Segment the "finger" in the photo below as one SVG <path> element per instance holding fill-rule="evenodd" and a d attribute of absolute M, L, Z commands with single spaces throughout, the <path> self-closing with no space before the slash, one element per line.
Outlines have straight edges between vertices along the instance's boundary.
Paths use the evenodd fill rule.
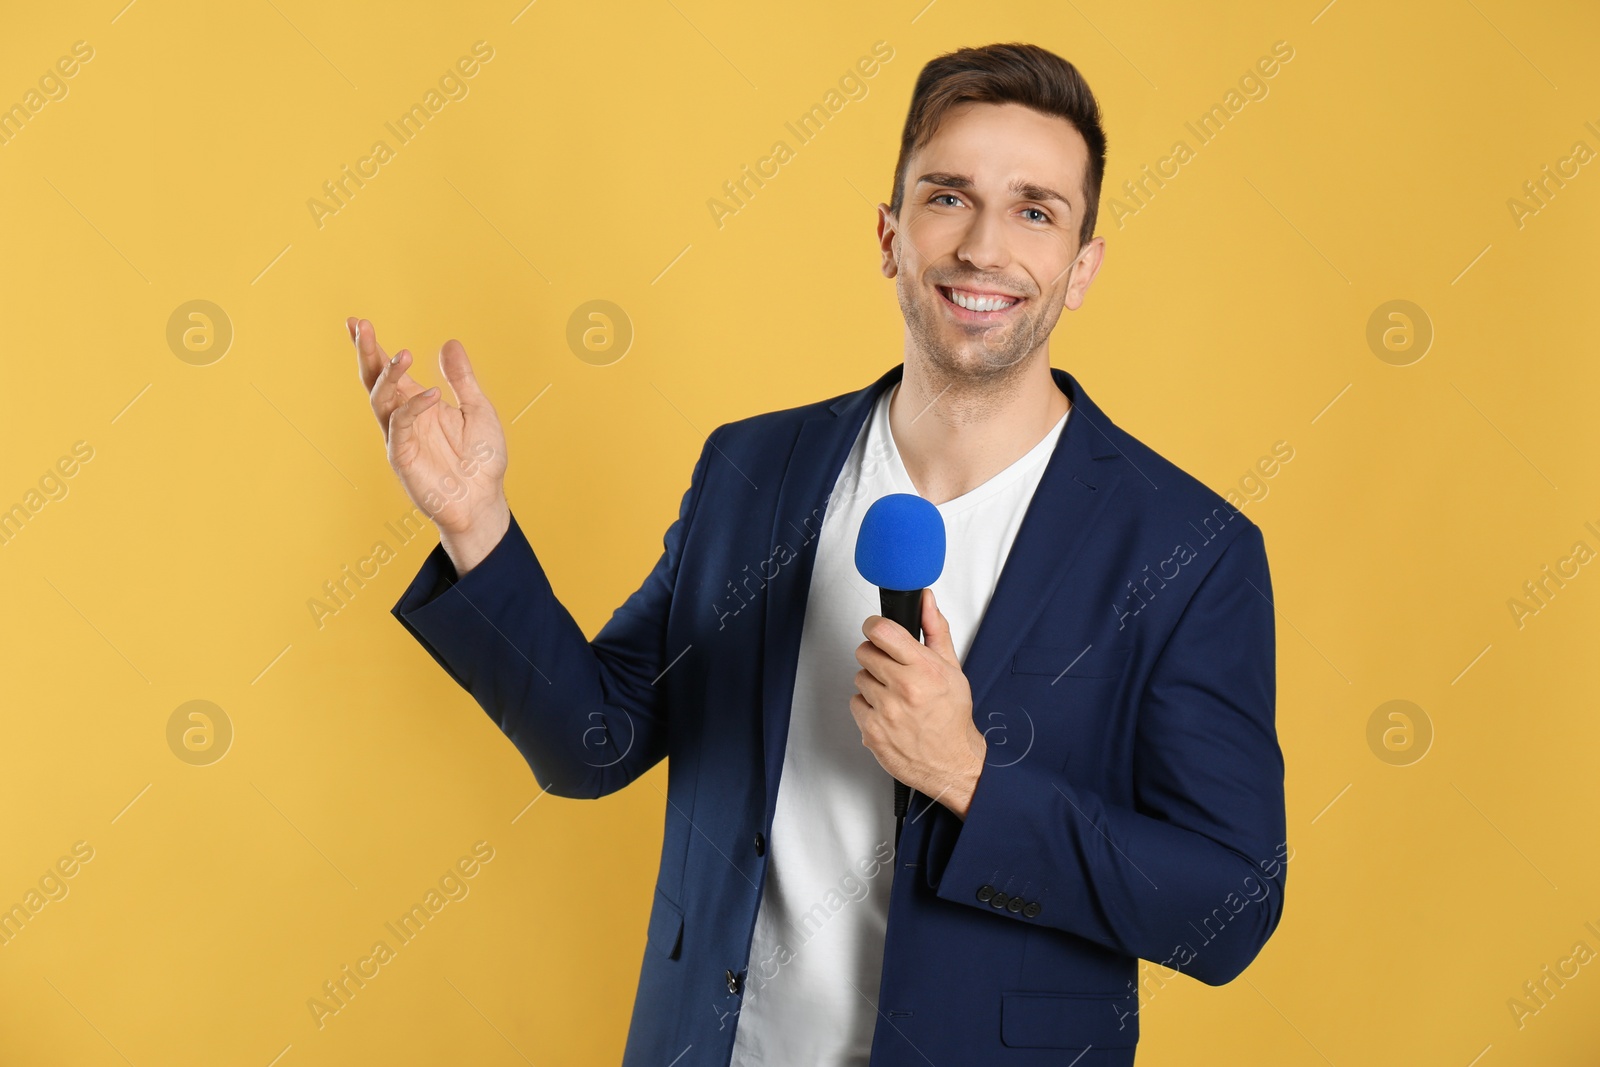
<path fill-rule="evenodd" d="M 439 358 L 441 371 L 453 390 L 457 403 L 461 410 L 492 409 L 492 405 L 480 387 L 464 347 L 456 339 L 450 339 L 441 348 Z"/>
<path fill-rule="evenodd" d="M 390 360 L 390 356 L 377 341 L 374 325 L 369 320 L 357 318 L 355 332 L 355 343 L 362 380 L 370 392 L 378 376 Z"/>
<path fill-rule="evenodd" d="M 908 665 L 916 662 L 921 655 L 919 642 L 915 640 L 903 625 L 880 615 L 869 616 L 863 626 L 863 633 L 869 641 L 897 662 Z"/>
<path fill-rule="evenodd" d="M 367 319 L 355 319 L 354 333 L 360 371 L 364 386 L 370 392 L 384 367 L 389 361 L 389 357 L 377 343 L 374 325 Z"/>
<path fill-rule="evenodd" d="M 431 387 L 406 400 L 394 408 L 387 421 L 388 432 L 391 442 L 405 440 L 412 431 L 417 419 L 422 413 L 436 404 L 440 398 L 440 390 L 436 387 Z"/>
<path fill-rule="evenodd" d="M 856 657 L 858 664 L 880 684 L 886 685 L 897 661 L 870 642 L 864 642 L 857 648 Z"/>
<path fill-rule="evenodd" d="M 371 398 L 372 407 L 381 425 L 387 426 L 394 410 L 402 403 L 421 393 L 423 389 L 407 372 L 412 360 L 410 350 L 403 349 L 390 360 L 386 362 L 373 387 Z"/>
<path fill-rule="evenodd" d="M 851 714 L 863 735 L 863 742 L 865 745 L 865 728 L 868 721 L 873 715 L 874 710 L 861 694 L 857 693 L 852 695 L 848 703 Z"/>
<path fill-rule="evenodd" d="M 859 694 L 865 698 L 870 706 L 875 707 L 879 706 L 882 697 L 890 689 L 882 680 L 878 678 L 868 669 L 864 668 L 855 675 L 854 682 Z"/>
<path fill-rule="evenodd" d="M 936 603 L 935 596 L 931 587 L 924 590 L 922 609 L 922 626 L 925 645 L 946 660 L 953 662 L 957 660 L 948 622 Z"/>

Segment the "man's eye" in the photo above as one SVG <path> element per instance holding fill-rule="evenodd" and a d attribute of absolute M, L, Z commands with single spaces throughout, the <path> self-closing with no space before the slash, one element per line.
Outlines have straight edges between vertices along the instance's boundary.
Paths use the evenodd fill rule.
<path fill-rule="evenodd" d="M 932 201 L 937 202 L 945 198 L 952 200 L 959 200 L 954 194 L 946 194 L 936 194 L 932 197 Z"/>
<path fill-rule="evenodd" d="M 1025 212 L 1032 212 L 1040 216 L 1039 222 L 1050 222 L 1050 216 L 1045 212 L 1040 209 L 1034 208 L 1026 208 Z"/>

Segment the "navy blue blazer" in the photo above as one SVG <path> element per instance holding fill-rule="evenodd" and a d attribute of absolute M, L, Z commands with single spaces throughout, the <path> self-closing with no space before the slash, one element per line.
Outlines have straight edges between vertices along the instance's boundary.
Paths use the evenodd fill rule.
<path fill-rule="evenodd" d="M 1155 963 L 1145 989 L 1183 973 L 1213 986 L 1233 980 L 1258 953 L 1281 919 L 1287 860 L 1282 757 L 1275 731 L 1275 616 L 1262 530 L 1211 490 L 1115 425 L 1065 370 L 1051 369 L 1073 409 L 1043 473 L 963 665 L 989 752 L 965 820 L 916 790 L 892 867 L 891 904 L 878 989 L 872 1067 L 991 1064 L 1130 1066 L 1139 1032 L 1138 959 Z M 441 548 L 434 549 L 392 613 L 498 724 L 548 792 L 570 798 L 602 798 L 669 758 L 663 845 L 623 1067 L 729 1065 L 769 847 L 816 539 L 835 480 L 878 394 L 902 377 L 902 363 L 859 392 L 720 425 L 706 440 L 656 566 L 591 642 L 562 605 L 516 521 L 484 561 L 459 581 Z"/>

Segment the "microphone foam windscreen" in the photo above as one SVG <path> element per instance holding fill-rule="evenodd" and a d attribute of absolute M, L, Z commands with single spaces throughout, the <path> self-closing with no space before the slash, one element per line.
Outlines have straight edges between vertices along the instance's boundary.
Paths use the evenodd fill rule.
<path fill-rule="evenodd" d="M 861 524 L 855 551 L 855 561 L 858 571 L 867 582 L 883 589 L 916 590 L 932 586 L 942 571 L 946 549 L 945 522 L 934 504 L 916 494 L 895 493 L 882 496 L 870 506 Z"/>

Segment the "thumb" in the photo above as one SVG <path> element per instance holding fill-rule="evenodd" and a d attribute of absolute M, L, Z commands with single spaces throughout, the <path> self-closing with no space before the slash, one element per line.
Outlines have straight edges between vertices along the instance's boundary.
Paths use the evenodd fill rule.
<path fill-rule="evenodd" d="M 922 627 L 925 644 L 943 659 L 955 666 L 959 666 L 959 660 L 955 652 L 948 622 L 936 603 L 935 596 L 931 588 L 925 588 L 922 603 Z"/>
<path fill-rule="evenodd" d="M 485 395 L 480 388 L 464 348 L 456 339 L 450 339 L 441 347 L 439 359 L 440 366 L 456 397 L 459 407 L 464 411 L 491 407 Z"/>

